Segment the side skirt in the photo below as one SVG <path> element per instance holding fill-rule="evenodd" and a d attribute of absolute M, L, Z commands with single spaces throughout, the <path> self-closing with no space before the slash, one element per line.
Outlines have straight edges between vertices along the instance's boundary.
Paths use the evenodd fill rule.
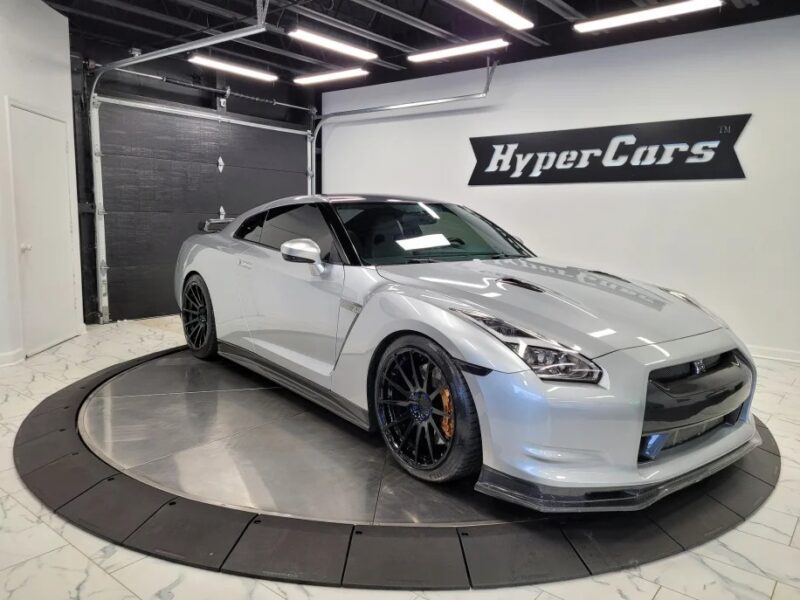
<path fill-rule="evenodd" d="M 219 341 L 218 350 L 220 355 L 246 368 L 274 381 L 307 399 L 312 401 L 351 423 L 367 431 L 371 430 L 370 421 L 368 411 L 352 404 L 349 400 L 274 363 L 250 351 L 226 342 Z"/>

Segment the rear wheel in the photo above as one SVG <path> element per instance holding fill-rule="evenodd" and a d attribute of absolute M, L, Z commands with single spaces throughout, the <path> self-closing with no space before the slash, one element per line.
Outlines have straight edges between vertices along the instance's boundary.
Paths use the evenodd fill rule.
<path fill-rule="evenodd" d="M 217 355 L 217 339 L 214 314 L 208 289 L 201 275 L 194 274 L 187 279 L 183 288 L 181 312 L 184 333 L 188 347 L 194 356 L 204 360 L 212 358 Z"/>
<path fill-rule="evenodd" d="M 443 349 L 426 337 L 409 335 L 398 339 L 389 346 L 381 358 L 377 368 L 373 395 L 377 420 L 385 442 L 392 455 L 403 468 L 416 477 L 430 482 L 442 482 L 457 479 L 477 472 L 482 463 L 480 430 L 474 403 L 463 376 L 455 363 Z"/>

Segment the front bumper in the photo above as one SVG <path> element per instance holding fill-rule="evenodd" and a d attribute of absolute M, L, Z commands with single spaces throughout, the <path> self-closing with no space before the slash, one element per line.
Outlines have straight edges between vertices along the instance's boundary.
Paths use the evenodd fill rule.
<path fill-rule="evenodd" d="M 590 488 L 566 488 L 541 485 L 509 476 L 484 466 L 474 489 L 485 494 L 544 512 L 634 511 L 645 508 L 667 495 L 696 483 L 732 464 L 762 443 L 758 433 L 749 441 L 732 452 L 694 470 L 661 483 L 623 488 Z"/>
<path fill-rule="evenodd" d="M 476 487 L 479 491 L 543 511 L 637 510 L 649 505 L 665 495 L 692 484 L 733 463 L 761 443 L 750 410 L 752 394 L 745 401 L 735 420 L 662 452 L 655 460 L 643 461 L 639 456 L 645 420 L 647 388 L 651 370 L 692 361 L 736 348 L 747 359 L 746 349 L 728 329 L 719 330 L 670 342 L 614 352 L 594 360 L 605 372 L 598 385 L 561 383 L 540 381 L 529 371 L 466 376 L 477 408 L 482 432 L 484 467 Z"/>

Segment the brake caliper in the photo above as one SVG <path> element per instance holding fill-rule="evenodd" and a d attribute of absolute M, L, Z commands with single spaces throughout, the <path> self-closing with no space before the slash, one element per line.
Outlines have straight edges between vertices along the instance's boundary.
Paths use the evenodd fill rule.
<path fill-rule="evenodd" d="M 445 414 L 442 418 L 441 429 L 442 429 L 442 433 L 447 440 L 452 439 L 454 431 L 453 405 L 449 388 L 445 388 L 441 393 L 443 405 L 443 409 Z"/>

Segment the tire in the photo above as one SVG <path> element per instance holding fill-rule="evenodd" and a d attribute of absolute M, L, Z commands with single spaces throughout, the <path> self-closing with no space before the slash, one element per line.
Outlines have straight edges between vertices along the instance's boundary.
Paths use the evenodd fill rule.
<path fill-rule="evenodd" d="M 214 313 L 210 294 L 203 278 L 196 273 L 187 278 L 183 288 L 181 307 L 181 315 L 184 333 L 188 347 L 194 356 L 203 360 L 210 360 L 217 356 L 218 347 Z"/>
<path fill-rule="evenodd" d="M 390 453 L 400 466 L 413 476 L 428 482 L 447 482 L 478 473 L 482 463 L 481 436 L 476 409 L 466 382 L 458 366 L 441 347 L 426 337 L 408 334 L 392 342 L 381 357 L 376 370 L 372 399 L 379 428 Z"/>

